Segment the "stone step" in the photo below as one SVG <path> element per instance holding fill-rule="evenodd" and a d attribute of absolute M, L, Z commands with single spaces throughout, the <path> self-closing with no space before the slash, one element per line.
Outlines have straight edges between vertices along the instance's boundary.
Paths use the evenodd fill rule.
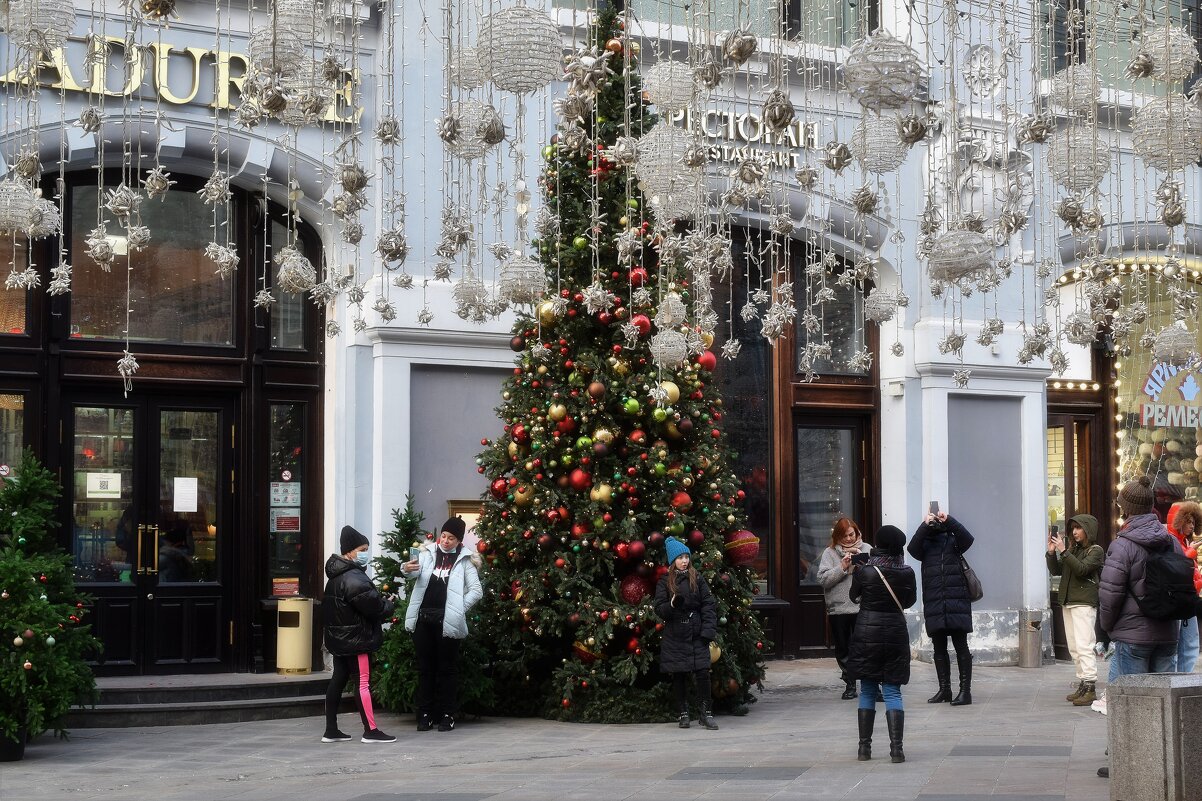
<path fill-rule="evenodd" d="M 313 679 L 272 682 L 262 681 L 244 683 L 210 682 L 203 679 L 185 684 L 158 684 L 139 686 L 112 686 L 102 679 L 98 683 L 99 696 L 97 706 L 122 705 L 144 705 L 165 704 L 172 705 L 216 701 L 242 701 L 297 698 L 324 694 L 329 678 L 327 674 Z"/>
<path fill-rule="evenodd" d="M 75 707 L 68 713 L 65 725 L 66 729 L 169 726 L 243 722 L 316 716 L 324 714 L 324 693 L 317 695 L 309 695 L 279 698 L 252 698 L 248 699 L 138 703 L 105 703 L 90 707 Z M 344 696 L 340 711 L 352 711 L 354 707 L 351 696 Z"/>

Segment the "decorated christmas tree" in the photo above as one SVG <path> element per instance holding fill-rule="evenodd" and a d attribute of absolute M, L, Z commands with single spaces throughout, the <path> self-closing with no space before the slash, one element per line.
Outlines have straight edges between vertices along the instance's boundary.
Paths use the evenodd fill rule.
<path fill-rule="evenodd" d="M 642 93 L 635 50 L 614 10 L 602 11 L 590 31 L 591 45 L 568 59 L 569 95 L 558 103 L 561 127 L 542 152 L 546 163 L 540 180 L 546 205 L 535 244 L 549 289 L 545 300 L 515 323 L 511 346 L 519 355 L 498 409 L 505 433 L 486 445 L 478 463 L 490 482 L 477 532 L 484 565 L 485 599 L 473 621 L 490 651 L 499 711 L 582 721 L 625 722 L 675 719 L 667 678 L 656 666 L 662 625 L 652 606 L 656 582 L 666 569 L 665 536 L 684 539 L 718 600 L 720 657 L 711 670 L 715 708 L 742 712 L 763 675 L 764 634 L 751 606 L 756 539 L 742 527 L 741 498 L 723 428 L 723 404 L 713 378 L 712 331 L 704 323 L 708 286 L 697 280 L 711 239 L 707 226 L 682 222 L 666 210 L 673 185 L 669 179 L 648 209 L 649 183 L 653 142 L 684 140 L 667 120 L 657 121 Z"/>
<path fill-rule="evenodd" d="M 379 540 L 381 553 L 373 561 L 375 579 L 381 591 L 399 596 L 390 627 L 386 630 L 382 647 L 375 657 L 377 668 L 373 691 L 378 700 L 388 709 L 399 713 L 413 710 L 418 677 L 412 634 L 405 629 L 404 622 L 408 606 L 407 584 L 401 573 L 401 565 L 409 560 L 409 547 L 434 541 L 435 534 L 423 530 L 424 515 L 415 508 L 413 495 L 408 495 L 404 509 L 392 509 L 394 529 L 380 534 Z M 475 713 L 486 711 L 492 699 L 492 684 L 484 672 L 487 665 L 487 655 L 474 632 L 460 650 L 460 683 L 459 698 L 462 710 Z"/>
<path fill-rule="evenodd" d="M 0 485 L 0 742 L 17 743 L 22 734 L 33 737 L 52 727 L 62 736 L 61 720 L 71 705 L 90 698 L 95 690 L 94 678 L 84 658 L 99 646 L 82 622 L 87 612 L 87 598 L 76 591 L 71 572 L 72 559 L 57 546 L 54 533 L 60 488 L 53 475 L 27 450 L 17 468 Z"/>

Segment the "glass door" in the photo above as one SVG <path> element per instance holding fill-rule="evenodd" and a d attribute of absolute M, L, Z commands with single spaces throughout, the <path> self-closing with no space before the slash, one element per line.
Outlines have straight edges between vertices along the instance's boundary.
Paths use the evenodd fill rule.
<path fill-rule="evenodd" d="M 73 474 L 69 483 L 73 547 L 76 559 L 76 579 L 96 598 L 95 628 L 104 646 L 96 667 L 103 673 L 142 673 L 214 670 L 226 668 L 230 653 L 230 629 L 228 521 L 232 519 L 232 402 L 219 401 L 185 404 L 149 397 L 130 403 L 100 403 L 89 400 L 73 403 L 69 422 Z"/>

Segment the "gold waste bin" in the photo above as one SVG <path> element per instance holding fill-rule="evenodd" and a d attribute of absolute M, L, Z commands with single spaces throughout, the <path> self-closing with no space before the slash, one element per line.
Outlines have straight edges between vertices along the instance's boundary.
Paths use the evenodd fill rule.
<path fill-rule="evenodd" d="M 283 598 L 278 601 L 277 618 L 277 639 L 276 658 L 277 672 L 283 674 L 307 674 L 311 672 L 312 655 L 313 599 L 299 598 Z"/>

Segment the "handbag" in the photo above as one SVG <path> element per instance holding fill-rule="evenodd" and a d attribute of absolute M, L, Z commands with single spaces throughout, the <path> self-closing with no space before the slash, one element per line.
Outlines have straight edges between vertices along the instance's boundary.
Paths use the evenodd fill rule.
<path fill-rule="evenodd" d="M 904 608 L 888 581 L 884 576 L 878 565 L 873 565 L 873 568 L 881 579 L 890 595 L 893 599 L 899 610 L 899 611 L 904 612 Z"/>
<path fill-rule="evenodd" d="M 427 624 L 435 624 L 442 625 L 445 610 L 425 607 L 418 609 L 417 622 Z"/>
<path fill-rule="evenodd" d="M 959 554 L 959 560 L 968 592 L 970 602 L 975 602 L 981 600 L 983 596 L 983 587 L 977 575 L 962 554 Z"/>

